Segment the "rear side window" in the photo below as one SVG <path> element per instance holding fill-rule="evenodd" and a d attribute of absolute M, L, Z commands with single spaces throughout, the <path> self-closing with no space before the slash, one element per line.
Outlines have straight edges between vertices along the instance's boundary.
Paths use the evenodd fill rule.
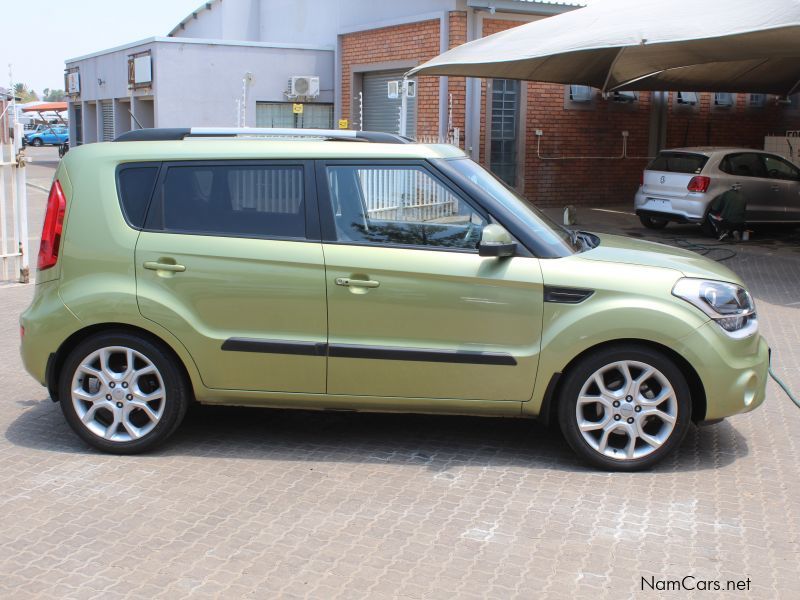
<path fill-rule="evenodd" d="M 304 171 L 301 165 L 245 165 L 193 164 L 189 165 L 171 165 L 166 168 L 147 218 L 147 229 L 184 233 L 247 237 L 305 238 Z"/>
<path fill-rule="evenodd" d="M 679 173 L 692 174 L 700 174 L 708 160 L 708 156 L 697 154 L 670 152 L 662 152 L 655 158 L 647 168 L 647 170 Z"/>
<path fill-rule="evenodd" d="M 136 228 L 143 228 L 147 210 L 158 175 L 159 164 L 145 166 L 141 165 L 120 167 L 118 173 L 118 193 L 125 217 L 130 225 Z"/>
<path fill-rule="evenodd" d="M 720 170 L 729 174 L 741 177 L 751 177 L 766 178 L 767 174 L 759 154 L 753 153 L 741 153 L 727 155 L 720 164 Z"/>

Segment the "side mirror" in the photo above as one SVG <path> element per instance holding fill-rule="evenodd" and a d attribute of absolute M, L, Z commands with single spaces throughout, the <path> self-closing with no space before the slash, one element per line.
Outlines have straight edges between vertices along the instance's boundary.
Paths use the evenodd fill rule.
<path fill-rule="evenodd" d="M 502 226 L 495 224 L 490 224 L 483 228 L 480 242 L 478 246 L 479 256 L 486 257 L 511 257 L 515 255 L 517 250 L 517 245 L 509 233 Z"/>

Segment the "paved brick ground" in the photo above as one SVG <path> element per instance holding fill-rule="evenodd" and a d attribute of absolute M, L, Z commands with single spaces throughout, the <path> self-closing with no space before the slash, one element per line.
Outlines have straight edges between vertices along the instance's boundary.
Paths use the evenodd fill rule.
<path fill-rule="evenodd" d="M 577 462 L 559 436 L 534 423 L 510 420 L 378 415 L 347 415 L 207 408 L 192 414 L 170 444 L 157 453 L 138 457 L 111 457 L 91 451 L 73 435 L 43 389 L 24 373 L 18 357 L 17 315 L 30 299 L 31 287 L 0 287 L 0 544 L 0 598 L 487 598 L 597 598 L 660 597 L 660 592 L 641 592 L 641 578 L 750 579 L 750 592 L 671 594 L 676 597 L 798 598 L 800 547 L 800 413 L 770 384 L 768 401 L 757 412 L 691 431 L 677 455 L 654 472 L 631 475 L 598 473 Z M 739 254 L 728 262 L 752 285 L 761 314 L 762 330 L 775 349 L 777 370 L 793 388 L 800 391 L 800 261 L 794 245 L 736 246 Z M 627 215 L 611 215 L 598 226 L 633 227 Z M 679 228 L 663 235 L 693 235 Z"/>

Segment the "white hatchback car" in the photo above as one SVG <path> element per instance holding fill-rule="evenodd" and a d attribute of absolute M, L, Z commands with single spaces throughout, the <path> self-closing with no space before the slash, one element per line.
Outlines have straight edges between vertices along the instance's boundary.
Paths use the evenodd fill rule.
<path fill-rule="evenodd" d="M 653 229 L 662 229 L 671 221 L 681 223 L 698 223 L 705 228 L 709 227 L 706 217 L 711 201 L 717 196 L 737 185 L 747 199 L 747 223 L 800 223 L 800 169 L 782 157 L 762 151 L 740 148 L 696 147 L 661 151 L 644 171 L 641 185 L 635 196 L 635 211 L 644 226 Z"/>

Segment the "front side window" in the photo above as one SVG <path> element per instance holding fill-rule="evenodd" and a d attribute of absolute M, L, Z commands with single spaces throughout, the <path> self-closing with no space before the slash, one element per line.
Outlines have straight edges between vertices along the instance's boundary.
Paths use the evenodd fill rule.
<path fill-rule="evenodd" d="M 337 239 L 346 242 L 470 250 L 476 250 L 486 220 L 471 206 L 423 168 L 416 166 L 347 166 L 328 166 L 327 175 Z"/>
<path fill-rule="evenodd" d="M 168 168 L 147 218 L 147 228 L 172 232 L 249 237 L 305 238 L 304 185 L 302 166 L 222 165 L 173 165 Z"/>
<path fill-rule="evenodd" d="M 789 163 L 777 157 L 765 155 L 763 157 L 768 177 L 772 179 L 793 180 L 795 181 L 800 180 L 800 170 Z"/>

